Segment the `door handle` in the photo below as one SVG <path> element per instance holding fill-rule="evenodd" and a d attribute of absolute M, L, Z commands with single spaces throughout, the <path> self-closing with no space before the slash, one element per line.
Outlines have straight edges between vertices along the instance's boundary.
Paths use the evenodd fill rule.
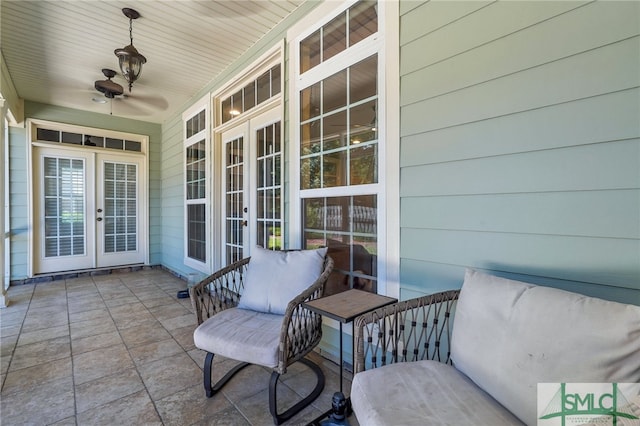
<path fill-rule="evenodd" d="M 247 226 L 248 224 L 247 220 L 243 220 L 242 224 L 243 226 Z"/>
<path fill-rule="evenodd" d="M 103 218 L 102 217 L 98 217 L 96 220 L 99 222 L 103 220 Z"/>
<path fill-rule="evenodd" d="M 98 208 L 97 211 L 99 213 L 101 213 L 103 210 L 100 208 Z"/>

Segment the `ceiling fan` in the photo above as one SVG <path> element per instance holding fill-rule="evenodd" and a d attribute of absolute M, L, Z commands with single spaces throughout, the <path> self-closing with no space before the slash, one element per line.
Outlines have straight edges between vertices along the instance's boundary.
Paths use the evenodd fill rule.
<path fill-rule="evenodd" d="M 141 116 L 147 115 L 153 110 L 163 110 L 168 107 L 168 103 L 163 96 L 145 95 L 138 93 L 134 96 L 124 93 L 124 87 L 112 80 L 118 73 L 112 69 L 104 68 L 101 71 L 106 78 L 105 80 L 98 80 L 94 82 L 94 88 L 105 96 L 111 105 L 111 116 L 113 113 L 113 101 L 120 101 L 118 108 L 122 113 Z M 94 101 L 99 102 L 98 98 L 94 98 Z"/>
<path fill-rule="evenodd" d="M 122 95 L 124 92 L 123 87 L 119 84 L 111 80 L 116 75 L 116 71 L 107 68 L 103 68 L 102 72 L 107 79 L 108 80 L 99 80 L 95 81 L 94 85 L 95 89 L 104 94 L 106 98 L 112 99 L 116 96 Z"/>

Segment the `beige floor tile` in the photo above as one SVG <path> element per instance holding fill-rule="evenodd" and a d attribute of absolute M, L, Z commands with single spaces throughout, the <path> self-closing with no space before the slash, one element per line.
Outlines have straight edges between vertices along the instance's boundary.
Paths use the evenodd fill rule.
<path fill-rule="evenodd" d="M 125 425 L 143 425 L 147 426 L 162 425 L 161 420 L 157 413 L 151 400 L 146 392 L 143 390 L 138 392 L 101 406 L 86 411 L 82 413 L 77 414 L 77 426 L 102 426 Z"/>
<path fill-rule="evenodd" d="M 155 307 L 163 307 L 173 305 L 175 302 L 174 298 L 163 293 L 160 294 L 156 293 L 155 297 L 147 299 L 141 299 L 141 302 L 149 309 Z"/>
<path fill-rule="evenodd" d="M 165 328 L 170 331 L 180 329 L 191 326 L 195 329 L 197 323 L 196 316 L 190 313 L 184 315 L 168 319 L 164 319 L 160 320 L 160 321 Z"/>
<path fill-rule="evenodd" d="M 70 342 L 69 335 L 48 340 L 16 347 L 10 367 L 8 371 L 13 371 L 33 366 L 68 357 L 70 356 Z"/>
<path fill-rule="evenodd" d="M 201 385 L 189 387 L 156 401 L 156 406 L 165 425 L 174 425 L 178 426 L 187 424 L 191 424 L 202 421 L 208 421 L 222 415 L 224 411 L 232 408 L 232 404 L 221 394 L 216 395 L 211 398 L 207 398 Z"/>
<path fill-rule="evenodd" d="M 3 425 L 43 425 L 56 422 L 74 415 L 74 395 L 72 378 L 69 376 L 31 389 L 2 395 L 0 402 L 1 421 Z"/>
<path fill-rule="evenodd" d="M 260 366 L 250 365 L 239 372 L 226 384 L 222 391 L 231 401 L 239 401 L 251 397 L 262 390 L 267 388 L 271 376 L 270 372 Z M 227 369 L 221 368 L 226 363 L 222 363 L 221 366 L 215 371 L 218 366 L 214 364 L 214 376 L 225 373 Z"/>
<path fill-rule="evenodd" d="M 95 318 L 93 319 L 84 321 L 76 322 L 70 324 L 70 335 L 72 340 L 95 335 L 102 334 L 114 331 L 118 331 L 113 320 L 104 318 Z"/>
<path fill-rule="evenodd" d="M 117 400 L 135 393 L 144 390 L 143 382 L 134 367 L 120 372 L 81 384 L 76 386 L 76 409 L 79 414 L 86 411 Z M 103 392 L 106 388 L 109 392 Z"/>
<path fill-rule="evenodd" d="M 244 426 L 251 425 L 247 420 L 234 406 L 228 409 L 220 412 L 215 415 L 215 416 L 205 420 L 197 422 L 190 426 Z M 269 425 L 273 425 L 272 421 Z M 287 423 L 284 424 L 288 425 Z"/>
<path fill-rule="evenodd" d="M 177 354 L 183 353 L 183 348 L 171 337 L 168 339 L 156 342 L 146 344 L 134 347 L 129 350 L 135 364 L 138 366 L 159 360 Z"/>
<path fill-rule="evenodd" d="M 190 357 L 185 353 L 181 353 L 173 356 L 163 358 L 157 361 L 152 362 L 140 365 L 138 369 L 148 391 L 151 396 L 154 400 L 158 400 L 191 386 L 194 386 L 201 383 L 202 379 L 202 373 L 200 369 Z"/>
<path fill-rule="evenodd" d="M 105 349 L 117 345 L 121 345 L 123 342 L 118 330 L 117 332 L 114 327 L 113 331 L 101 334 L 94 335 L 71 340 L 72 355 L 75 355 L 100 349 Z"/>
<path fill-rule="evenodd" d="M 124 342 L 128 348 L 131 348 L 149 343 L 157 342 L 171 338 L 171 335 L 155 321 L 150 321 L 148 322 L 144 322 L 138 326 L 133 326 L 125 329 L 121 329 L 120 333 Z"/>
<path fill-rule="evenodd" d="M 72 323 L 90 320 L 95 319 L 107 319 L 111 320 L 111 315 L 109 311 L 104 304 L 105 303 L 99 302 L 101 303 L 91 303 L 90 306 L 95 307 L 92 309 L 87 309 L 69 313 L 69 321 Z M 88 308 L 89 308 L 89 305 L 85 305 Z"/>
<path fill-rule="evenodd" d="M 67 377 L 71 377 L 72 371 L 71 357 L 66 357 L 61 359 L 9 372 L 6 377 L 2 390 L 3 395 L 15 392 L 29 390 L 43 385 L 49 382 L 58 380 Z"/>
<path fill-rule="evenodd" d="M 149 312 L 153 315 L 159 320 L 164 320 L 182 316 L 191 314 L 193 317 L 193 321 L 195 325 L 195 316 L 190 311 L 180 304 L 172 300 L 172 304 L 149 307 Z"/>
<path fill-rule="evenodd" d="M 35 331 L 25 332 L 21 333 L 17 345 L 18 347 L 23 345 L 35 343 L 40 342 L 54 338 L 60 337 L 69 336 L 69 328 L 66 324 L 61 326 L 59 326 L 41 329 Z"/>
<path fill-rule="evenodd" d="M 122 371 L 122 370 L 135 367 L 128 352 L 123 344 L 119 344 L 106 349 L 100 349 L 73 356 L 73 364 L 75 384 L 77 385 Z"/>
<path fill-rule="evenodd" d="M 7 335 L 9 336 L 0 335 L 0 356 L 4 356 L 11 355 L 16 347 L 19 336 L 19 334 Z"/>
<path fill-rule="evenodd" d="M 195 324 L 192 325 L 172 330 L 171 333 L 173 337 L 181 346 L 185 351 L 189 351 L 196 348 L 193 339 L 193 334 L 196 328 Z"/>

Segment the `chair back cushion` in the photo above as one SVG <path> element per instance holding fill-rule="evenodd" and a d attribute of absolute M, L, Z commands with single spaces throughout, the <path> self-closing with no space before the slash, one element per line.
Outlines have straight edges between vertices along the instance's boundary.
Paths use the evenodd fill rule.
<path fill-rule="evenodd" d="M 455 314 L 451 349 L 454 366 L 465 374 L 526 424 L 537 424 L 537 383 L 597 383 L 626 382 L 635 383 L 640 381 L 640 306 L 618 303 L 542 286 L 537 286 L 467 270 Z"/>
<path fill-rule="evenodd" d="M 251 259 L 248 265 L 244 281 L 244 290 L 239 303 L 238 308 L 268 313 L 283 315 L 289 302 L 314 283 L 322 275 L 327 248 L 311 250 L 281 251 L 267 250 L 256 246 L 251 253 Z"/>

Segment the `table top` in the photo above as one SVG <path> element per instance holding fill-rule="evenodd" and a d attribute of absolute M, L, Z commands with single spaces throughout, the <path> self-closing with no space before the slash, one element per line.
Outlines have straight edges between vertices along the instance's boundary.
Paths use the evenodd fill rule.
<path fill-rule="evenodd" d="M 349 290 L 303 303 L 304 306 L 313 311 L 344 323 L 350 322 L 358 316 L 365 313 L 390 304 L 397 302 L 397 299 L 360 290 L 354 289 Z"/>

